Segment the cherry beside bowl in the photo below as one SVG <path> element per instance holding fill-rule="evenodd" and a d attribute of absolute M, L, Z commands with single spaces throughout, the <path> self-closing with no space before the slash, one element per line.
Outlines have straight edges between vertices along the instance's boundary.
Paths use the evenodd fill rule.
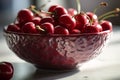
<path fill-rule="evenodd" d="M 76 68 L 78 64 L 81 64 L 94 58 L 100 54 L 102 49 L 104 46 L 111 32 L 112 31 L 105 31 L 98 33 L 92 33 L 76 34 L 64 35 L 60 34 L 44 35 L 39 34 L 35 34 L 19 33 L 6 31 L 6 29 L 4 29 L 4 36 L 6 40 L 8 47 L 20 58 L 34 65 L 38 68 L 41 69 L 58 70 L 70 70 Z"/>

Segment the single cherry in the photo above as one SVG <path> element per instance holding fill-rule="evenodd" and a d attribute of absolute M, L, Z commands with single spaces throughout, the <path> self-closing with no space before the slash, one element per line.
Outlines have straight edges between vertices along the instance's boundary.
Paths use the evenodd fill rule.
<path fill-rule="evenodd" d="M 77 29 L 72 29 L 74 30 L 70 31 L 70 34 L 80 34 L 81 32 L 81 31 Z"/>
<path fill-rule="evenodd" d="M 23 9 L 19 11 L 17 17 L 18 22 L 20 23 L 24 23 L 29 22 L 33 20 L 34 16 L 33 12 L 28 9 Z"/>
<path fill-rule="evenodd" d="M 74 16 L 76 21 L 76 27 L 75 28 L 80 30 L 81 31 L 83 30 L 81 29 L 85 28 L 83 27 L 89 23 L 89 21 L 86 14 L 84 13 L 80 13 Z"/>
<path fill-rule="evenodd" d="M 17 23 L 13 23 L 16 25 L 21 29 L 24 24 Z"/>
<path fill-rule="evenodd" d="M 54 34 L 62 34 L 69 35 L 69 30 L 66 28 L 59 25 L 55 27 L 55 31 Z"/>
<path fill-rule="evenodd" d="M 7 31 L 17 32 L 20 32 L 20 27 L 17 26 L 19 25 L 14 24 L 10 24 L 9 26 L 8 24 Z"/>
<path fill-rule="evenodd" d="M 39 17 L 34 17 L 32 21 L 35 25 L 40 25 L 41 18 Z"/>
<path fill-rule="evenodd" d="M 45 33 L 50 34 L 54 34 L 54 28 L 53 24 L 52 24 L 48 22 L 41 24 L 40 27 L 41 28 L 45 30 Z"/>
<path fill-rule="evenodd" d="M 103 31 L 109 30 L 112 31 L 112 23 L 111 22 L 106 20 L 102 20 L 100 23 L 100 24 L 102 27 Z"/>
<path fill-rule="evenodd" d="M 102 26 L 99 24 L 95 24 L 97 25 L 87 25 L 83 28 L 82 32 L 85 33 L 98 33 L 102 31 Z"/>
<path fill-rule="evenodd" d="M 11 63 L 7 62 L 0 62 L 0 80 L 10 80 L 11 79 L 13 75 L 14 69 Z"/>
<path fill-rule="evenodd" d="M 35 24 L 33 22 L 29 22 L 25 24 L 22 28 L 22 32 L 27 33 L 37 33 L 37 30 Z"/>
<path fill-rule="evenodd" d="M 48 12 L 54 12 L 55 8 L 59 6 L 60 5 L 53 5 L 49 7 Z"/>
<path fill-rule="evenodd" d="M 76 20 L 73 18 L 75 17 L 73 17 L 68 14 L 63 14 L 65 15 L 61 15 L 59 19 L 59 24 L 65 27 L 69 30 L 73 30 L 75 28 L 76 24 Z"/>
<path fill-rule="evenodd" d="M 57 6 L 54 11 L 54 17 L 59 18 L 61 15 L 66 14 L 68 13 L 66 9 L 65 8 L 61 6 Z"/>
<path fill-rule="evenodd" d="M 54 19 L 51 17 L 45 17 L 47 18 L 42 18 L 40 22 L 40 24 L 42 24 L 48 22 L 54 25 L 55 23 Z"/>
<path fill-rule="evenodd" d="M 92 25 L 98 24 L 98 19 L 97 15 L 91 12 L 86 12 L 86 13 L 90 20 Z"/>

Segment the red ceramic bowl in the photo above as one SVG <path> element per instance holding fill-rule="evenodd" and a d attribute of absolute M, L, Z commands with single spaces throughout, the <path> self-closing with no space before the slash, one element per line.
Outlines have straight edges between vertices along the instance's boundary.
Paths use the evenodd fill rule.
<path fill-rule="evenodd" d="M 66 35 L 56 35 L 58 34 L 49 35 L 33 34 L 21 33 L 9 32 L 5 30 L 4 31 L 4 35 L 6 39 L 7 43 L 9 47 L 17 56 L 26 61 L 33 64 L 34 65 L 38 68 L 47 69 L 49 69 L 54 70 L 52 69 L 59 70 L 67 70 L 75 68 L 79 64 L 81 64 L 97 56 L 101 51 L 111 31 L 106 31 L 98 33 L 94 33 L 88 34 L 89 33 L 83 34 L 78 34 L 72 35 L 74 34 Z"/>

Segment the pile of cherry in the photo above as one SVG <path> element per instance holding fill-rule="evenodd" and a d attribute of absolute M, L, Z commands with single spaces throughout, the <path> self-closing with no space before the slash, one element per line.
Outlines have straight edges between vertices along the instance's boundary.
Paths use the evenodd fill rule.
<path fill-rule="evenodd" d="M 48 11 L 38 10 L 35 6 L 31 6 L 30 8 L 23 9 L 18 12 L 17 17 L 14 23 L 8 25 L 7 30 L 8 31 L 24 33 L 41 34 L 66 34 L 64 35 L 74 34 L 91 33 L 98 33 L 102 31 L 111 30 L 112 30 L 112 23 L 110 21 L 104 20 L 99 21 L 97 15 L 95 13 L 91 12 L 82 12 L 78 13 L 77 10 L 76 10 L 72 8 L 66 9 L 62 6 L 58 5 L 53 5 L 49 7 Z"/>

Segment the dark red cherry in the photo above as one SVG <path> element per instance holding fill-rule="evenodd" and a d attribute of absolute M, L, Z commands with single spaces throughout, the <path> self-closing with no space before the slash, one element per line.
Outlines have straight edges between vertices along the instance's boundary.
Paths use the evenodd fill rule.
<path fill-rule="evenodd" d="M 68 14 L 63 14 L 65 15 L 60 16 L 59 20 L 59 24 L 65 27 L 69 30 L 73 30 L 75 28 L 76 24 L 76 20 L 73 18 L 75 17 L 73 17 Z"/>
<path fill-rule="evenodd" d="M 94 25 L 86 25 L 82 31 L 84 33 L 97 33 L 102 31 L 102 26 L 98 24 Z"/>
<path fill-rule="evenodd" d="M 109 30 L 112 31 L 112 23 L 111 22 L 106 20 L 102 20 L 100 23 L 100 24 L 102 27 L 103 31 Z"/>
<path fill-rule="evenodd" d="M 16 25 L 21 29 L 24 24 L 17 23 L 14 25 Z"/>
<path fill-rule="evenodd" d="M 55 31 L 54 34 L 62 34 L 69 35 L 69 30 L 66 28 L 59 25 L 55 27 Z"/>
<path fill-rule="evenodd" d="M 91 12 L 86 12 L 87 15 L 92 22 L 92 25 L 98 24 L 98 19 L 97 15 Z"/>
<path fill-rule="evenodd" d="M 69 15 L 73 16 L 77 14 L 77 10 L 73 9 L 74 8 L 70 8 L 67 10 Z"/>
<path fill-rule="evenodd" d="M 55 8 L 59 6 L 60 5 L 55 4 L 57 5 L 53 5 L 49 7 L 48 12 L 54 12 Z"/>
<path fill-rule="evenodd" d="M 28 9 L 24 9 L 22 10 L 21 10 L 18 12 L 17 19 L 19 23 L 24 23 L 29 22 L 33 20 L 34 16 L 33 12 Z"/>
<path fill-rule="evenodd" d="M 53 18 L 51 17 L 45 17 L 47 18 L 42 18 L 40 22 L 40 24 L 42 24 L 48 22 L 54 25 L 55 22 Z"/>
<path fill-rule="evenodd" d="M 39 17 L 34 17 L 32 21 L 35 25 L 40 25 L 41 18 Z"/>
<path fill-rule="evenodd" d="M 11 79 L 13 75 L 14 69 L 11 63 L 7 62 L 0 62 L 0 80 L 10 80 Z"/>
<path fill-rule="evenodd" d="M 40 27 L 41 28 L 45 30 L 45 33 L 52 34 L 54 34 L 54 28 L 53 24 L 52 24 L 48 22 L 41 24 Z"/>
<path fill-rule="evenodd" d="M 22 28 L 22 32 L 27 33 L 37 33 L 36 27 L 34 23 L 33 22 L 29 22 L 25 24 Z"/>
<path fill-rule="evenodd" d="M 80 34 L 81 32 L 81 31 L 77 29 L 72 29 L 74 30 L 70 31 L 70 34 Z"/>
<path fill-rule="evenodd" d="M 81 31 L 83 30 L 81 29 L 85 28 L 83 27 L 89 23 L 89 21 L 86 14 L 83 13 L 79 13 L 81 14 L 78 14 L 74 16 L 76 21 L 76 27 L 75 28 L 80 30 Z"/>
<path fill-rule="evenodd" d="M 58 18 L 62 15 L 65 14 L 67 14 L 68 13 L 66 9 L 64 7 L 60 6 L 59 6 L 55 8 L 54 12 L 54 16 Z"/>
<path fill-rule="evenodd" d="M 10 24 L 9 26 L 8 24 L 7 31 L 17 32 L 20 32 L 20 27 L 19 27 L 15 24 Z"/>

